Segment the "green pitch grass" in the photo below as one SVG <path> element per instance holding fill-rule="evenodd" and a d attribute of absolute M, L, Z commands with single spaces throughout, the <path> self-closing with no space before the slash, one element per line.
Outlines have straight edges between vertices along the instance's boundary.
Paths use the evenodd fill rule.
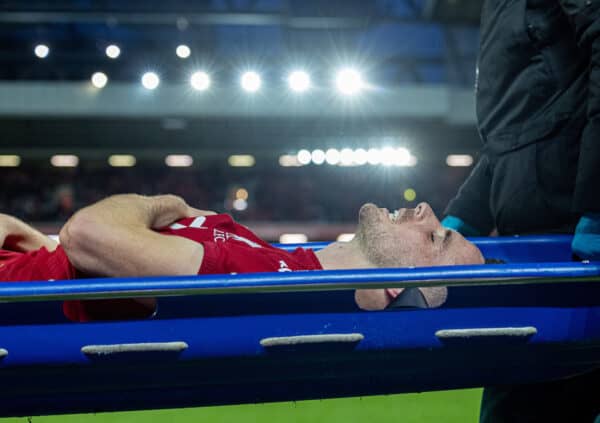
<path fill-rule="evenodd" d="M 481 389 L 472 389 L 424 393 L 324 400 L 233 406 L 227 406 L 164 410 L 37 417 L 31 419 L 32 423 L 160 423 L 171 421 L 177 423 L 197 423 L 201 422 L 220 423 L 259 423 L 274 422 L 297 423 L 314 423 L 318 422 L 329 423 L 400 423 L 425 422 L 464 423 L 477 422 Z M 27 423 L 27 418 L 0 419 L 0 423 Z"/>

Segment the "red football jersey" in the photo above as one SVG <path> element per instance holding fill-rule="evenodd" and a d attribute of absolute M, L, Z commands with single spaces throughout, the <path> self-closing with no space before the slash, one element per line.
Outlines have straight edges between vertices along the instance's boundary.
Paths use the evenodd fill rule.
<path fill-rule="evenodd" d="M 50 252 L 45 248 L 25 253 L 14 252 L 0 249 L 0 281 L 8 282 L 11 281 L 42 281 L 51 280 L 74 279 L 77 272 L 70 263 L 63 249 L 59 246 L 55 251 Z"/>
<path fill-rule="evenodd" d="M 312 250 L 300 248 L 290 252 L 274 247 L 259 238 L 246 227 L 235 222 L 229 215 L 221 214 L 183 219 L 158 232 L 183 237 L 204 244 L 204 257 L 198 273 L 203 274 L 228 273 L 276 272 L 287 272 L 301 270 L 318 270 L 323 268 Z"/>
<path fill-rule="evenodd" d="M 163 234 L 183 237 L 202 244 L 204 248 L 204 256 L 198 274 L 235 273 L 268 272 L 276 271 L 284 272 L 322 269 L 320 263 L 312 250 L 298 248 L 291 253 L 274 247 L 259 238 L 247 228 L 236 223 L 229 215 L 222 214 L 210 216 L 182 219 L 168 227 L 158 231 Z M 150 316 L 154 309 L 140 300 L 132 299 L 120 300 L 71 301 L 65 302 L 63 308 L 65 314 L 72 320 L 81 322 L 95 320 L 141 318 Z"/>

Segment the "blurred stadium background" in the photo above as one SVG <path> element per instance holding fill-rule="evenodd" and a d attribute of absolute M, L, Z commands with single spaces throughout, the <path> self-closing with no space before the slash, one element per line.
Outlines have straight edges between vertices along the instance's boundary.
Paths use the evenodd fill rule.
<path fill-rule="evenodd" d="M 428 201 L 439 215 L 471 169 L 479 147 L 473 93 L 475 81 L 480 0 L 267 0 L 145 1 L 88 0 L 24 1 L 0 0 L 0 212 L 14 214 L 53 234 L 77 208 L 115 192 L 177 193 L 197 207 L 228 211 L 270 241 L 331 240 L 353 231 L 357 208 L 369 200 L 391 209 Z M 387 421 L 473 421 L 477 416 L 479 390 L 362 400 L 336 400 L 307 404 L 313 420 L 353 420 L 369 418 Z M 213 421 L 282 419 L 303 422 L 294 405 L 215 408 L 167 414 L 180 420 L 203 418 Z M 152 420 L 152 413 L 89 416 L 96 421 Z"/>

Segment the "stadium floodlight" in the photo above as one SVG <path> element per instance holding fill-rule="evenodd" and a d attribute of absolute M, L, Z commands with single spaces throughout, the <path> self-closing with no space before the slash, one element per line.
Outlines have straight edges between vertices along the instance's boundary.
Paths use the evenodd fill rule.
<path fill-rule="evenodd" d="M 256 72 L 252 71 L 248 71 L 243 74 L 240 81 L 242 88 L 247 92 L 253 93 L 259 91 L 262 85 L 262 81 L 260 75 Z"/>
<path fill-rule="evenodd" d="M 248 208 L 248 204 L 247 200 L 239 198 L 235 200 L 234 200 L 232 204 L 234 209 L 238 211 L 243 211 L 247 209 Z"/>
<path fill-rule="evenodd" d="M 344 95 L 354 95 L 360 92 L 365 86 L 361 73 L 354 69 L 350 68 L 345 68 L 337 72 L 335 83 L 336 81 L 336 86 L 339 92 Z"/>
<path fill-rule="evenodd" d="M 158 87 L 160 83 L 160 79 L 158 75 L 156 73 L 152 72 L 145 72 L 141 78 L 141 82 L 144 87 L 145 88 L 149 90 L 153 90 L 157 88 Z"/>
<path fill-rule="evenodd" d="M 190 83 L 193 88 L 198 91 L 205 91 L 210 87 L 211 83 L 211 78 L 206 72 L 202 71 L 197 71 L 192 74 L 190 79 Z"/>
<path fill-rule="evenodd" d="M 451 167 L 467 167 L 473 165 L 473 156 L 465 154 L 452 154 L 447 156 L 446 161 L 447 165 Z"/>
<path fill-rule="evenodd" d="M 0 155 L 0 167 L 18 167 L 21 163 L 21 157 L 18 155 Z"/>
<path fill-rule="evenodd" d="M 279 162 L 280 166 L 285 167 L 298 167 L 303 165 L 298 161 L 297 155 L 285 154 L 286 155 L 281 155 L 279 158 Z"/>
<path fill-rule="evenodd" d="M 190 167 L 193 163 L 193 158 L 189 155 L 176 154 L 172 154 L 165 157 L 165 164 L 170 167 Z"/>
<path fill-rule="evenodd" d="M 325 156 L 325 160 L 328 164 L 333 165 L 337 165 L 340 161 L 341 157 L 340 152 L 336 149 L 331 148 L 326 151 Z"/>
<path fill-rule="evenodd" d="M 312 158 L 311 154 L 312 153 L 307 150 L 303 149 L 297 152 L 297 161 L 302 165 L 307 165 L 311 163 Z"/>
<path fill-rule="evenodd" d="M 354 164 L 354 153 L 352 149 L 348 148 L 343 148 L 340 153 L 340 164 L 343 166 L 350 166 Z"/>
<path fill-rule="evenodd" d="M 53 155 L 50 160 L 53 167 L 77 167 L 79 163 L 79 158 L 75 155 Z"/>
<path fill-rule="evenodd" d="M 184 44 L 182 44 L 176 47 L 176 54 L 179 58 L 184 59 L 188 58 L 191 55 L 191 51 L 190 47 Z"/>
<path fill-rule="evenodd" d="M 319 149 L 318 149 L 311 151 L 311 161 L 316 165 L 320 165 L 324 163 L 326 158 L 326 154 L 323 150 Z"/>
<path fill-rule="evenodd" d="M 367 152 L 367 162 L 371 165 L 377 165 L 381 163 L 382 161 L 382 154 L 380 150 L 375 148 L 370 148 Z"/>
<path fill-rule="evenodd" d="M 105 50 L 105 52 L 106 56 L 112 59 L 115 59 L 119 57 L 121 53 L 120 47 L 114 44 L 110 44 L 112 45 L 107 46 Z"/>
<path fill-rule="evenodd" d="M 103 88 L 107 85 L 108 79 L 107 75 L 105 73 L 101 72 L 95 72 L 91 77 L 91 82 L 93 86 L 99 89 Z"/>
<path fill-rule="evenodd" d="M 410 151 L 405 148 L 398 148 L 393 152 L 392 159 L 392 163 L 397 166 L 409 166 L 411 162 L 411 156 L 412 158 Z"/>
<path fill-rule="evenodd" d="M 228 164 L 232 167 L 251 167 L 255 165 L 256 161 L 254 155 L 242 154 L 235 154 L 229 156 L 228 160 Z"/>
<path fill-rule="evenodd" d="M 247 189 L 243 188 L 238 188 L 235 193 L 236 200 L 237 199 L 239 199 L 248 200 L 249 194 Z"/>
<path fill-rule="evenodd" d="M 117 154 L 113 155 L 109 155 L 108 162 L 111 167 L 131 167 L 135 166 L 137 160 L 135 156 L 127 154 Z"/>
<path fill-rule="evenodd" d="M 311 80 L 310 75 L 306 72 L 301 70 L 297 70 L 290 73 L 287 80 L 289 86 L 291 90 L 295 92 L 300 93 L 307 91 L 311 86 Z"/>
<path fill-rule="evenodd" d="M 368 152 L 364 149 L 361 148 L 354 150 L 353 155 L 354 153 L 353 162 L 357 165 L 361 165 L 359 166 L 365 165 L 368 161 Z"/>
<path fill-rule="evenodd" d="M 390 147 L 385 147 L 381 149 L 381 164 L 385 166 L 389 166 L 394 165 L 396 161 L 395 156 L 396 158 L 396 151 L 394 148 Z"/>
<path fill-rule="evenodd" d="M 282 244 L 303 243 L 307 242 L 308 238 L 306 234 L 298 233 L 285 233 L 280 236 L 279 241 Z"/>
<path fill-rule="evenodd" d="M 42 59 L 47 57 L 49 54 L 50 50 L 48 46 L 44 44 L 37 44 L 34 49 L 34 53 L 37 57 Z"/>

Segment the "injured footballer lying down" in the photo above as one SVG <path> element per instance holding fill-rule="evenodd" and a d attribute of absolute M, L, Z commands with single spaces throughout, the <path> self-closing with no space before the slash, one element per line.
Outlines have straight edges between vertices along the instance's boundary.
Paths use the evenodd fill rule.
<path fill-rule="evenodd" d="M 350 242 L 335 242 L 318 251 L 307 248 L 298 248 L 291 252 L 274 247 L 259 238 L 246 227 L 237 223 L 228 215 L 193 208 L 179 197 L 171 195 L 147 196 L 126 194 L 112 196 L 80 210 L 60 230 L 60 246 L 19 220 L 6 215 L 0 215 L 0 281 L 32 281 L 103 277 L 141 277 L 145 276 L 266 272 L 287 272 L 312 270 L 388 268 L 451 265 L 483 264 L 484 260 L 478 248 L 456 232 L 443 228 L 428 204 L 420 203 L 415 209 L 400 209 L 393 212 L 369 203 L 362 206 L 358 214 L 358 224 L 355 237 Z M 358 289 L 354 295 L 358 306 L 367 310 L 379 310 L 398 302 L 421 307 L 438 307 L 446 300 L 447 290 L 443 287 L 406 289 Z M 89 320 L 82 311 L 64 310 L 74 320 Z M 73 306 L 82 302 L 69 302 Z"/>

